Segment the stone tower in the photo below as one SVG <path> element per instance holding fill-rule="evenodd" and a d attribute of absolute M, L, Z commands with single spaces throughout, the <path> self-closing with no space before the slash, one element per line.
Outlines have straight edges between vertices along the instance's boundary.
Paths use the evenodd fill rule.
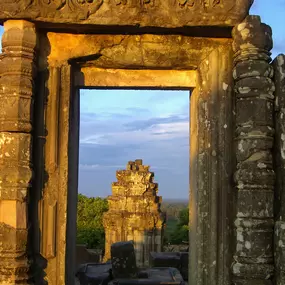
<path fill-rule="evenodd" d="M 117 182 L 112 183 L 112 195 L 108 197 L 109 211 L 105 213 L 103 220 L 106 238 L 105 249 L 105 260 L 110 259 L 110 252 L 111 244 L 115 242 L 133 240 L 135 247 L 137 266 L 147 266 L 149 262 L 149 253 L 152 251 L 160 252 L 162 248 L 162 233 L 164 222 L 164 217 L 160 209 L 161 201 L 161 196 L 157 196 L 158 188 L 158 184 L 153 182 L 154 173 L 149 171 L 149 166 L 144 166 L 141 159 L 128 162 L 126 170 L 119 170 L 116 172 Z"/>

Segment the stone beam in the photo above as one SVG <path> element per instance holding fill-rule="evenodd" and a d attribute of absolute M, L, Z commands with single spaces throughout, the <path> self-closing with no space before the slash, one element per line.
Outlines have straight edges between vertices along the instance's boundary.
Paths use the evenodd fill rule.
<path fill-rule="evenodd" d="M 271 65 L 270 51 L 272 47 L 272 32 L 270 27 L 262 23 L 259 16 L 248 16 L 245 21 L 235 27 L 233 31 L 233 49 L 235 53 L 233 76 L 235 81 L 236 103 L 236 159 L 237 163 L 234 179 L 236 184 L 237 204 L 235 225 L 236 229 L 236 246 L 234 255 L 233 274 L 233 285 L 247 285 L 251 284 L 266 285 L 272 284 L 271 280 L 274 273 L 273 258 L 273 235 L 274 215 L 273 208 L 275 175 L 273 169 L 273 157 L 272 150 L 274 138 L 274 127 L 273 116 L 274 96 L 273 69 Z"/>
<path fill-rule="evenodd" d="M 110 86 L 115 87 L 146 87 L 165 88 L 169 87 L 174 88 L 190 88 L 196 86 L 196 71 L 192 70 L 191 71 L 179 70 L 141 70 L 119 69 L 107 69 L 92 67 L 82 67 L 79 72 L 75 73 L 75 83 L 76 87 L 92 87 L 96 86 L 106 87 Z"/>
<path fill-rule="evenodd" d="M 2 49 L 3 53 L 0 56 L 0 170 L 1 174 L 0 185 L 0 284 L 28 284 L 28 278 L 29 262 L 27 256 L 27 239 L 28 229 L 27 196 L 31 185 L 32 173 L 31 165 L 32 117 L 31 109 L 33 105 L 33 78 L 35 73 L 34 60 L 34 54 L 36 43 L 36 36 L 34 24 L 26 21 L 18 20 L 10 20 L 4 23 L 4 32 L 2 40 Z"/>
<path fill-rule="evenodd" d="M 226 0 L 222 1 L 218 0 L 128 0 L 95 0 L 91 1 L 63 0 L 48 1 L 42 0 L 5 0 L 1 5 L 0 20 L 13 19 L 19 19 L 23 18 L 40 22 L 46 22 L 60 24 L 79 24 L 105 26 L 129 26 L 152 27 L 159 27 L 172 28 L 188 26 L 232 26 L 242 21 L 246 16 L 253 1 L 251 0 Z M 71 26 L 64 25 L 66 29 L 71 28 Z"/>
<path fill-rule="evenodd" d="M 66 62 L 70 62 L 85 67 L 94 67 L 104 69 L 135 69 L 140 70 L 144 69 L 173 70 L 195 70 L 203 59 L 214 49 L 231 42 L 231 39 L 221 39 L 198 37 L 191 37 L 176 35 L 159 35 L 151 34 L 133 35 L 87 34 L 74 34 L 58 33 L 48 32 L 47 37 L 41 36 L 41 46 L 45 51 L 45 55 L 52 66 L 60 66 Z"/>

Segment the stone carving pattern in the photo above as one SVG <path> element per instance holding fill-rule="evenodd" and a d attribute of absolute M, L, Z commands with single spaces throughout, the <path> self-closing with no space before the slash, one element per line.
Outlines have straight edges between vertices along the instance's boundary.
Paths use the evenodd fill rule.
<path fill-rule="evenodd" d="M 92 14 L 93 14 L 99 9 L 103 2 L 103 0 L 39 0 L 38 4 L 40 7 L 44 7 L 50 9 L 51 11 L 54 10 L 60 10 L 64 8 L 69 10 L 71 12 L 82 11 L 86 14 L 86 18 L 87 17 Z"/>
<path fill-rule="evenodd" d="M 234 179 L 236 184 L 237 198 L 237 213 L 235 222 L 236 230 L 236 249 L 234 254 L 233 275 L 233 284 L 254 284 L 267 285 L 272 284 L 270 280 L 274 272 L 273 259 L 273 237 L 274 215 L 273 208 L 275 175 L 273 169 L 273 157 L 272 152 L 274 132 L 273 114 L 274 96 L 273 70 L 270 64 L 270 51 L 272 47 L 272 33 L 270 27 L 260 22 L 260 18 L 256 16 L 248 16 L 243 22 L 235 27 L 233 31 L 233 49 L 235 53 L 233 76 L 235 81 L 236 111 L 236 155 L 237 165 Z"/>
<path fill-rule="evenodd" d="M 81 17 L 87 19 L 91 15 L 97 12 L 100 8 L 104 1 L 105 0 L 21 0 L 23 1 L 15 0 L 5 0 L 4 3 L 5 7 L 5 11 L 11 16 L 15 15 L 18 13 L 25 12 L 25 10 L 31 9 L 31 11 L 39 11 L 43 12 L 43 16 L 50 16 L 54 15 L 58 11 L 64 12 L 59 15 L 59 17 L 64 17 L 69 18 L 74 16 L 68 13 L 71 13 L 78 17 L 78 14 L 82 14 Z M 179 7 L 190 7 L 190 8 L 202 5 L 205 8 L 212 8 L 220 5 L 222 0 L 177 0 Z M 123 5 L 127 5 L 133 7 L 155 6 L 155 0 L 113 0 L 114 6 Z M 14 9 L 16 5 L 17 9 Z"/>
<path fill-rule="evenodd" d="M 28 278 L 29 262 L 26 255 L 27 233 L 28 229 L 25 217 L 27 212 L 26 203 L 26 199 L 32 177 L 31 162 L 31 112 L 33 89 L 33 77 L 35 72 L 34 61 L 34 51 L 36 44 L 36 36 L 34 24 L 24 21 L 7 21 L 4 25 L 4 33 L 2 39 L 2 53 L 0 57 L 0 139 L 1 143 L 0 154 L 0 170 L 1 174 L 0 205 L 4 201 L 10 205 L 16 205 L 15 209 L 10 207 L 8 215 L 1 216 L 0 225 L 0 235 L 1 239 L 0 248 L 0 284 L 10 284 L 11 280 L 18 284 L 27 284 Z M 9 219 L 5 218 L 9 215 Z"/>
<path fill-rule="evenodd" d="M 221 0 L 203 0 L 201 3 L 201 0 L 177 0 L 180 7 L 190 7 L 190 8 L 194 7 L 198 5 L 200 6 L 202 4 L 205 8 L 209 7 L 213 7 L 217 6 L 221 4 Z"/>
<path fill-rule="evenodd" d="M 154 6 L 155 2 L 155 0 L 114 0 L 115 5 L 126 5 L 134 7 L 142 7 L 146 5 L 149 6 Z"/>
<path fill-rule="evenodd" d="M 69 13 L 72 12 L 77 16 L 78 14 L 83 13 L 82 17 L 88 18 L 92 14 L 96 12 L 101 6 L 104 0 L 6 0 L 2 3 L 5 11 L 9 16 L 14 16 L 20 13 L 24 13 L 29 10 L 31 13 L 31 15 L 37 15 L 40 11 L 45 16 L 51 17 L 56 14 L 57 11 L 60 12 L 60 17 L 70 17 Z M 66 12 L 62 13 L 63 10 Z"/>

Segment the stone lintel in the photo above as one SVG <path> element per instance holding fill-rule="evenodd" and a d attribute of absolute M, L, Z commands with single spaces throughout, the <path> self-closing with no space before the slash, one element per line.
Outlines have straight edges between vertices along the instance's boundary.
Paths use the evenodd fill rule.
<path fill-rule="evenodd" d="M 95 86 L 106 87 L 131 87 L 166 88 L 193 88 L 196 84 L 196 71 L 192 70 L 188 71 L 178 70 L 149 70 L 111 69 L 107 69 L 92 67 L 83 67 L 80 71 L 75 74 L 75 84 L 79 87 L 91 87 Z"/>
<path fill-rule="evenodd" d="M 2 3 L 0 14 L 0 22 L 9 19 L 26 19 L 39 22 L 43 27 L 49 24 L 57 24 L 52 27 L 75 29 L 74 24 L 100 26 L 134 26 L 147 27 L 174 28 L 188 26 L 232 26 L 242 21 L 248 14 L 252 1 L 250 0 L 228 0 L 222 1 L 208 0 L 204 1 L 196 0 L 163 0 L 142 0 L 115 0 L 107 1 L 103 0 L 91 1 L 72 1 L 74 0 L 60 1 L 28 0 L 10 0 Z"/>
<path fill-rule="evenodd" d="M 171 77 L 165 81 L 166 86 L 170 79 L 174 79 L 175 70 L 181 71 L 185 70 L 189 71 L 196 70 L 203 58 L 214 48 L 231 43 L 231 39 L 223 38 L 210 38 L 198 36 L 191 37 L 180 35 L 167 35 L 145 34 L 134 35 L 92 34 L 74 34 L 47 32 L 47 39 L 42 35 L 42 45 L 48 47 L 45 52 L 50 66 L 59 66 L 67 61 L 78 63 L 87 75 L 86 79 L 90 84 L 92 80 L 101 86 L 108 82 L 105 77 L 101 84 L 100 81 L 95 79 L 93 75 L 97 68 L 106 69 L 105 74 L 109 74 L 114 80 L 113 85 L 119 85 L 118 81 L 111 73 L 115 68 L 119 79 L 126 79 L 127 70 L 136 70 L 132 78 L 136 80 L 138 74 L 143 74 L 146 79 L 154 77 L 150 74 L 147 76 L 143 70 L 158 70 L 153 73 L 162 75 L 164 70 L 168 70 Z M 76 80 L 82 88 L 85 79 L 81 77 L 76 76 Z M 181 73 L 184 77 L 175 80 L 186 83 L 184 79 L 188 73 Z M 189 78 L 191 82 L 189 84 L 193 83 L 193 79 Z M 157 83 L 163 83 L 157 79 Z"/>

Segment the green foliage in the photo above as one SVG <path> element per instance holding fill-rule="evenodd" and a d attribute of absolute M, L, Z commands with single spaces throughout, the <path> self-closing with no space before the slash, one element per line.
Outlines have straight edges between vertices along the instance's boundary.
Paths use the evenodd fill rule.
<path fill-rule="evenodd" d="M 165 243 L 176 244 L 181 244 L 184 242 L 188 242 L 189 240 L 189 209 L 188 207 L 180 210 L 178 215 L 178 219 L 176 219 L 176 220 L 172 218 L 167 221 L 164 241 Z"/>
<path fill-rule="evenodd" d="M 164 238 L 163 242 L 165 245 L 171 243 L 171 238 L 173 233 L 174 233 L 179 222 L 178 218 L 170 217 L 167 216 L 166 225 L 164 232 L 163 238 Z"/>
<path fill-rule="evenodd" d="M 169 200 L 164 200 L 162 201 L 161 210 L 167 214 L 168 219 L 173 219 L 178 220 L 180 211 L 188 207 L 188 202 L 187 200 L 183 201 Z"/>
<path fill-rule="evenodd" d="M 189 209 L 188 207 L 183 209 L 179 212 L 179 225 L 184 226 L 182 225 L 187 225 L 188 227 L 189 221 Z"/>
<path fill-rule="evenodd" d="M 97 248 L 104 249 L 105 237 L 103 224 L 102 220 L 104 211 L 105 213 L 108 209 L 108 204 L 106 199 L 98 198 L 92 198 L 94 197 L 89 198 L 81 194 L 78 195 L 77 214 L 77 244 L 86 244 L 88 248 Z"/>

